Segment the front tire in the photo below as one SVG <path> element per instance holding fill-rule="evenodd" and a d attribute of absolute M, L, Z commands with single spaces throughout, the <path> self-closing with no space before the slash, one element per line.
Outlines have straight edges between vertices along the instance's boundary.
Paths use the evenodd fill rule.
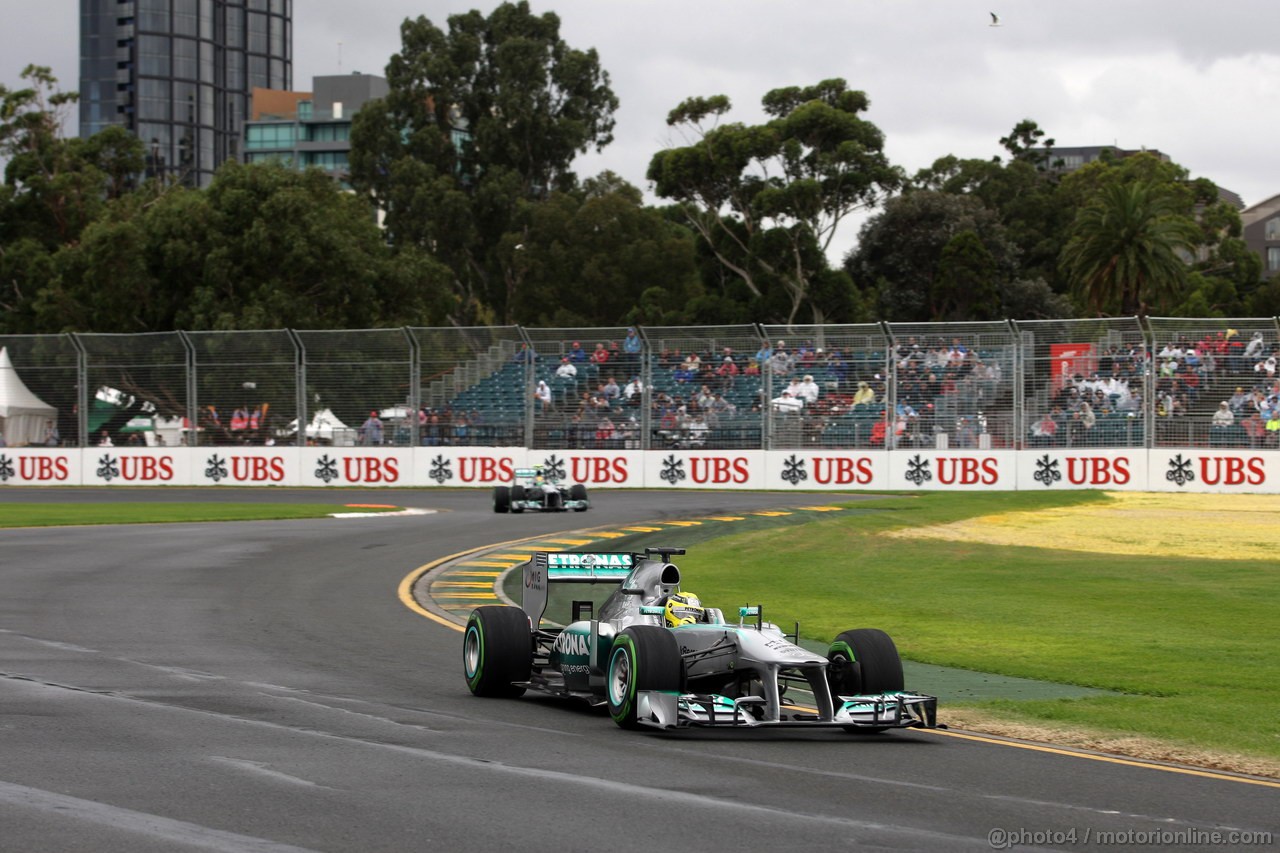
<path fill-rule="evenodd" d="M 493 496 L 495 513 L 509 513 L 511 504 L 511 491 L 509 487 L 505 486 L 495 486 Z"/>
<path fill-rule="evenodd" d="M 834 697 L 854 695 L 876 694 L 903 691 L 904 681 L 901 660 L 895 644 L 886 632 L 877 629 L 856 629 L 840 633 L 828 650 L 828 680 Z M 845 726 L 847 732 L 865 734 L 874 734 L 884 731 L 885 727 Z"/>
<path fill-rule="evenodd" d="M 513 698 L 523 695 L 527 689 L 512 683 L 528 681 L 531 675 L 533 644 L 528 616 L 520 608 L 499 605 L 477 607 L 469 617 L 464 635 L 464 673 L 469 689 L 476 696 Z"/>
<path fill-rule="evenodd" d="M 655 626 L 632 626 L 625 629 L 615 639 L 610 653 L 606 676 L 607 703 L 610 715 L 620 727 L 628 729 L 638 728 L 637 711 L 638 692 L 648 690 L 679 692 L 682 679 L 682 660 L 676 639 L 667 629 Z"/>
<path fill-rule="evenodd" d="M 876 694 L 904 690 L 904 681 L 901 660 L 893 640 L 883 631 L 876 629 L 856 629 L 841 633 L 831 645 L 827 655 L 829 662 L 828 675 L 834 694 L 843 695 Z"/>
<path fill-rule="evenodd" d="M 516 513 L 521 513 L 524 509 L 523 503 L 526 499 L 526 492 L 524 487 L 520 485 L 515 485 L 510 488 L 511 506 L 511 512 Z"/>
<path fill-rule="evenodd" d="M 586 511 L 588 507 L 587 500 L 587 491 L 585 485 L 580 483 L 570 486 L 569 493 L 569 497 L 571 501 L 581 502 L 581 506 L 575 506 L 575 512 L 581 512 Z"/>

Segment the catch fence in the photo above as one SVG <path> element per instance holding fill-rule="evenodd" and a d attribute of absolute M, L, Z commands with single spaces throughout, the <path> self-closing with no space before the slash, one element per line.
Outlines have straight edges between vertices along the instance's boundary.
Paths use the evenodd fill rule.
<path fill-rule="evenodd" d="M 1050 321 L 578 328 L 474 327 L 0 336 L 0 427 L 9 446 L 182 445 L 466 446 L 622 450 L 688 449 L 839 450 L 1205 447 L 1275 449 L 1280 431 L 1280 326 L 1275 319 L 1114 318 Z"/>

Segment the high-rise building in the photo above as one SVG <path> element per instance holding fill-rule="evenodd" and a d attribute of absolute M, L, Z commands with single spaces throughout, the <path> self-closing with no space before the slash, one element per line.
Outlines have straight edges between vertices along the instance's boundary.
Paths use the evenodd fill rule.
<path fill-rule="evenodd" d="M 275 161 L 297 169 L 320 168 L 344 184 L 348 176 L 351 128 L 355 114 L 370 100 L 384 97 L 390 92 L 385 77 L 356 73 L 348 75 L 314 77 L 312 93 L 255 89 L 250 116 L 244 125 L 243 160 L 248 163 Z"/>
<path fill-rule="evenodd" d="M 240 159 L 241 125 L 247 116 L 253 88 L 288 90 L 292 82 L 292 0 L 81 0 L 80 136 L 87 137 L 111 125 L 121 125 L 142 140 L 147 152 L 147 173 L 196 186 L 206 186 L 222 161 Z"/>

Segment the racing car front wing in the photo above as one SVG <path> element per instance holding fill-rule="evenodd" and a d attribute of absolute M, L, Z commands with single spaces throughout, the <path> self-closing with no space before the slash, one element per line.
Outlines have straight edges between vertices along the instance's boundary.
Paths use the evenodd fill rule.
<path fill-rule="evenodd" d="M 835 727 L 846 729 L 880 730 L 890 728 L 936 728 L 937 698 L 928 695 L 904 692 L 839 697 L 833 716 L 827 720 L 815 709 L 791 707 L 776 720 L 761 718 L 752 710 L 766 706 L 766 699 L 756 696 L 734 698 L 717 695 L 684 694 L 664 691 L 639 691 L 637 695 L 637 723 L 661 729 L 692 727 Z"/>

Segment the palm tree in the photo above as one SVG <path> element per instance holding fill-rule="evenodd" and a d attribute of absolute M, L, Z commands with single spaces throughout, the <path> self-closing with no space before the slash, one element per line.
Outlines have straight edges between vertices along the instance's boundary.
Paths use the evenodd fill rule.
<path fill-rule="evenodd" d="M 1198 230 L 1194 221 L 1179 212 L 1169 191 L 1152 182 L 1113 184 L 1102 189 L 1091 204 L 1079 211 L 1069 231 L 1069 239 L 1058 260 L 1075 292 L 1087 306 L 1101 315 L 1117 308 L 1122 316 L 1146 313 L 1150 305 L 1167 307 L 1179 297 L 1187 277 L 1187 256 L 1193 251 Z"/>

